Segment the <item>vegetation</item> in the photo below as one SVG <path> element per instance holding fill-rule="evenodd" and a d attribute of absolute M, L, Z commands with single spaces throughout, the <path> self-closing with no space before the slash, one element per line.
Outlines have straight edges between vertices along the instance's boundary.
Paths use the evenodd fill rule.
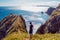
<path fill-rule="evenodd" d="M 37 34 L 32 36 L 32 40 L 60 40 L 60 34 L 56 33 L 57 34 Z M 14 33 L 8 35 L 4 38 L 2 39 L 5 40 L 24 40 L 29 39 L 29 35 L 26 33 L 18 33 L 14 32 Z"/>

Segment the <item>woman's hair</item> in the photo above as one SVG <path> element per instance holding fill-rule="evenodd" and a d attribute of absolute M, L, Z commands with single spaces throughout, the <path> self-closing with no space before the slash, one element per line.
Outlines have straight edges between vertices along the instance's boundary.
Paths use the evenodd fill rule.
<path fill-rule="evenodd" d="M 32 22 L 29 23 L 32 24 Z"/>

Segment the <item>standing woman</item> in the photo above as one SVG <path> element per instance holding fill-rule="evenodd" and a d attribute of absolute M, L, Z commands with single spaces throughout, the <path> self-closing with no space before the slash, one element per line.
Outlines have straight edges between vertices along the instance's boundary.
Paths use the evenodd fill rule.
<path fill-rule="evenodd" d="M 30 23 L 30 31 L 29 29 L 30 40 L 32 39 L 33 30 L 33 26 L 31 21 Z"/>

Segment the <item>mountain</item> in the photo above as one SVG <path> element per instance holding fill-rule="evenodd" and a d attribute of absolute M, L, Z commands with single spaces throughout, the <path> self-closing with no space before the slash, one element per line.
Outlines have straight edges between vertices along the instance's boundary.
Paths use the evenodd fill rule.
<path fill-rule="evenodd" d="M 36 33 L 40 34 L 47 33 L 60 33 L 60 5 L 57 7 L 56 8 L 52 13 L 50 16 L 50 17 L 46 22 L 46 23 L 40 26 L 40 29 L 39 27 Z"/>
<path fill-rule="evenodd" d="M 27 32 L 26 27 L 25 21 L 21 15 L 15 15 L 11 13 L 11 14 L 3 19 L 0 23 L 0 38 L 1 38 L 7 35 L 8 34 L 10 34 L 14 32 L 22 32 L 26 33 Z"/>
<path fill-rule="evenodd" d="M 53 14 L 51 13 L 56 9 L 52 7 L 48 8 L 48 9 L 46 13 L 49 15 Z"/>

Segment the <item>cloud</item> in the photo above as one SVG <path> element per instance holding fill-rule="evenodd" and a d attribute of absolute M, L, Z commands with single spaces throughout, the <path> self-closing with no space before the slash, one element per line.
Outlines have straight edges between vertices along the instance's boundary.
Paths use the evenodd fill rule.
<path fill-rule="evenodd" d="M 56 0 L 58 1 L 51 1 L 53 0 L 49 1 L 45 1 L 37 0 L 39 1 L 35 0 L 36 1 L 32 0 L 17 0 L 19 1 L 15 0 L 11 0 L 9 1 L 3 1 L 1 2 L 0 0 L 0 7 L 1 5 L 8 6 L 14 6 L 27 5 L 54 5 L 54 6 L 60 3 L 60 1 Z"/>
<path fill-rule="evenodd" d="M 40 2 L 37 2 L 36 5 L 44 5 L 53 6 L 57 6 L 60 2 L 60 1 L 44 1 Z"/>
<path fill-rule="evenodd" d="M 60 2 L 60 1 L 41 1 L 41 0 L 38 2 L 36 2 L 36 0 L 35 1 L 33 0 L 34 1 L 30 0 L 30 2 L 27 0 L 19 0 L 21 1 L 17 0 L 19 1 L 14 0 L 6 3 L 0 3 L 0 6 L 14 6 L 14 8 L 8 8 L 10 9 L 23 10 L 35 12 L 37 12 L 41 11 L 39 12 L 44 11 L 44 12 L 50 7 L 56 7 Z"/>

